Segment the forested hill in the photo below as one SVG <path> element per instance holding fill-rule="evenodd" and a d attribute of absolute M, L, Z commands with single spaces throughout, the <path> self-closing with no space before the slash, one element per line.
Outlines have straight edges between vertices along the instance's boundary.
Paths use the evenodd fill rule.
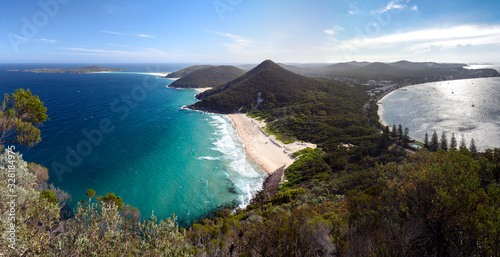
<path fill-rule="evenodd" d="M 175 72 L 169 73 L 169 74 L 164 77 L 166 78 L 182 78 L 187 75 L 197 70 L 204 69 L 204 68 L 213 67 L 212 65 L 193 65 L 195 66 L 190 66 L 188 67 Z"/>
<path fill-rule="evenodd" d="M 444 80 L 457 79 L 487 77 L 494 77 L 500 75 L 495 69 L 466 69 L 467 64 L 455 63 L 414 62 L 404 61 L 399 61 L 392 63 L 383 63 L 377 62 L 373 63 L 363 62 L 356 62 L 340 63 L 324 66 L 298 68 L 291 66 L 284 67 L 290 70 L 306 76 L 340 79 L 358 80 L 360 82 L 365 82 L 369 80 L 390 80 L 398 82 L 406 81 L 410 83 L 419 83 Z"/>
<path fill-rule="evenodd" d="M 201 88 L 214 87 L 231 81 L 244 74 L 245 72 L 244 70 L 237 68 L 233 66 L 227 66 L 224 65 L 220 66 L 211 66 L 193 71 L 179 79 L 170 84 L 170 87 L 179 88 Z"/>
<path fill-rule="evenodd" d="M 232 81 L 213 89 L 200 94 L 196 97 L 202 100 L 192 106 L 193 108 L 212 112 L 225 113 L 234 113 L 240 110 L 244 112 L 255 109 L 258 104 L 259 94 L 262 101 L 257 108 L 262 109 L 266 109 L 288 105 L 297 97 L 299 93 L 312 88 L 318 88 L 318 82 L 313 79 L 307 78 L 284 69 L 272 61 L 267 60 L 242 76 Z"/>
<path fill-rule="evenodd" d="M 270 60 L 267 60 L 237 79 L 197 95 L 202 100 L 188 107 L 193 109 L 221 113 L 251 112 L 266 119 L 268 123 L 269 128 L 287 137 L 318 143 L 323 147 L 334 148 L 337 143 L 358 143 L 378 133 L 369 127 L 367 120 L 363 113 L 363 105 L 368 97 L 360 87 L 353 87 L 338 81 L 305 77 L 286 70 Z"/>

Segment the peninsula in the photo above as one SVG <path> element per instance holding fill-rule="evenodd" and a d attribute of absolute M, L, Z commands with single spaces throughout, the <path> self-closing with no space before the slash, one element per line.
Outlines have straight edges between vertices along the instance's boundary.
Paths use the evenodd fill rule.
<path fill-rule="evenodd" d="M 25 72 L 46 73 L 67 73 L 84 74 L 88 74 L 100 72 L 109 72 L 122 71 L 126 71 L 126 69 L 118 68 L 107 68 L 99 66 L 87 66 L 87 67 L 68 69 L 51 68 L 35 69 L 24 70 Z"/>

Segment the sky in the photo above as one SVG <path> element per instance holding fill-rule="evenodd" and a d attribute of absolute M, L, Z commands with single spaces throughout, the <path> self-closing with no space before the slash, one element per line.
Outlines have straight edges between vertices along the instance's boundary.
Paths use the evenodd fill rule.
<path fill-rule="evenodd" d="M 271 0 L 41 0 L 0 0 L 0 62 L 5 63 L 219 63 L 258 63 L 267 59 L 287 63 L 333 63 L 353 61 L 390 62 L 402 60 L 419 61 L 478 63 L 500 62 L 500 1 L 496 0 Z"/>

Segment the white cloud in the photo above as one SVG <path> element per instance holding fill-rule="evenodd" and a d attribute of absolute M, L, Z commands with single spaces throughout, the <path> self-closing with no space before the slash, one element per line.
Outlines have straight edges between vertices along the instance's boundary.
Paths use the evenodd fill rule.
<path fill-rule="evenodd" d="M 82 53 L 93 55 L 104 55 L 127 56 L 164 56 L 168 54 L 164 51 L 160 50 L 151 48 L 145 48 L 144 47 L 142 51 L 131 51 L 113 50 L 97 49 L 93 49 L 79 47 L 75 47 L 71 48 L 59 48 L 61 49 L 69 51 L 68 54 L 84 54 Z"/>
<path fill-rule="evenodd" d="M 330 29 L 327 29 L 323 31 L 325 33 L 331 36 L 337 35 L 339 32 L 344 30 L 345 29 L 339 26 L 340 25 L 336 25 Z"/>
<path fill-rule="evenodd" d="M 134 34 L 132 33 L 123 33 L 112 31 L 101 31 L 101 32 L 109 34 L 117 35 L 121 35 L 137 37 L 146 38 L 151 38 L 156 39 L 156 37 L 152 35 L 150 35 L 139 33 Z"/>
<path fill-rule="evenodd" d="M 234 42 L 230 43 L 223 43 L 222 45 L 226 46 L 228 49 L 234 53 L 239 53 L 244 54 L 248 53 L 250 47 L 251 48 L 255 48 L 254 41 L 245 37 L 228 33 L 226 33 L 215 31 L 205 30 L 205 32 L 216 34 L 230 39 Z"/>
<path fill-rule="evenodd" d="M 340 41 L 330 48 L 330 51 L 339 51 L 346 55 L 355 56 L 361 53 L 368 54 L 378 53 L 382 56 L 385 54 L 397 54 L 409 56 L 420 54 L 423 58 L 426 53 L 455 53 L 465 46 L 476 47 L 479 51 L 488 47 L 500 47 L 500 25 L 477 25 L 469 24 L 450 27 L 422 29 L 401 33 L 396 33 L 372 38 L 364 37 Z"/>
<path fill-rule="evenodd" d="M 397 0 L 391 0 L 385 7 L 378 10 L 373 11 L 372 13 L 383 13 L 389 11 L 398 11 L 405 10 L 409 9 L 413 11 L 418 11 L 418 6 L 414 5 L 410 7 L 408 5 L 410 1 L 410 0 L 405 1 Z"/>
<path fill-rule="evenodd" d="M 57 43 L 57 41 L 52 39 L 48 39 L 42 38 L 43 39 L 39 39 L 39 41 L 50 43 Z"/>
<path fill-rule="evenodd" d="M 146 38 L 151 38 L 155 39 L 156 37 L 151 35 L 141 34 L 136 34 L 136 36 Z"/>
<path fill-rule="evenodd" d="M 117 32 L 111 31 L 102 31 L 100 32 L 111 34 L 120 35 L 122 34 Z"/>
<path fill-rule="evenodd" d="M 109 46 L 121 47 L 125 47 L 127 48 L 130 47 L 126 45 L 112 44 L 106 44 Z"/>

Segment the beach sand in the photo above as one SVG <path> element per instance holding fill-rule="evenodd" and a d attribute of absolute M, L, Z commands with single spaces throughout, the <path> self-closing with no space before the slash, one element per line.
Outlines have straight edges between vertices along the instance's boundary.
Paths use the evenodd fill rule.
<path fill-rule="evenodd" d="M 279 141 L 273 136 L 268 135 L 262 131 L 262 127 L 265 126 L 265 123 L 249 117 L 244 114 L 230 114 L 229 117 L 233 122 L 237 130 L 237 132 L 244 144 L 245 151 L 248 157 L 252 159 L 259 167 L 263 171 L 270 174 L 284 166 L 287 167 L 294 162 L 293 153 L 308 147 L 315 148 L 316 145 L 308 143 L 296 142 L 289 144 L 285 144 Z"/>
<path fill-rule="evenodd" d="M 398 90 L 394 90 L 390 92 L 382 97 L 377 103 L 378 107 L 378 111 L 377 113 L 379 117 L 379 122 L 385 127 L 390 125 L 385 122 L 382 118 L 383 112 L 384 111 L 383 104 L 380 102 L 382 101 L 387 97 L 394 93 L 394 92 Z"/>

